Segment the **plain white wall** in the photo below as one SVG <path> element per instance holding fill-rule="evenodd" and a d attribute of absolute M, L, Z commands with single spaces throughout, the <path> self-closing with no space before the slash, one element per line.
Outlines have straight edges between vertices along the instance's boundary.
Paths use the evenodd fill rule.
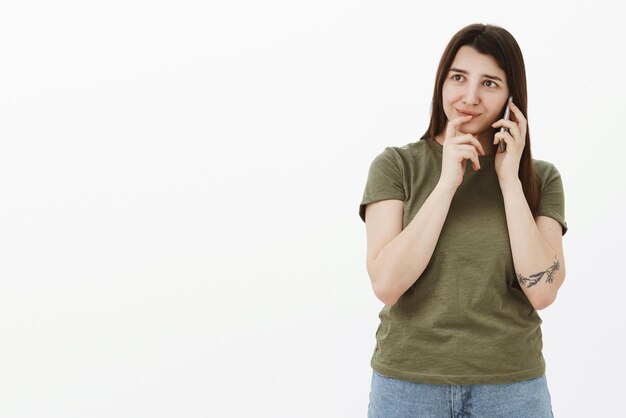
<path fill-rule="evenodd" d="M 1 417 L 365 417 L 372 371 L 369 366 L 381 303 L 374 297 L 365 268 L 366 235 L 357 212 L 371 161 L 384 147 L 415 142 L 426 129 L 436 67 L 447 41 L 463 26 L 476 22 L 502 25 L 516 37 L 524 53 L 529 87 L 529 121 L 535 158 L 552 161 L 562 174 L 566 195 L 566 219 L 570 229 L 564 238 L 567 278 L 556 302 L 540 314 L 543 319 L 544 353 L 556 417 L 617 416 L 615 401 L 625 392 L 624 295 L 624 133 L 623 25 L 613 2 L 440 2 L 288 1 L 238 1 L 209 4 L 201 1 L 19 2 L 1 0 L 0 13 L 0 411 Z"/>

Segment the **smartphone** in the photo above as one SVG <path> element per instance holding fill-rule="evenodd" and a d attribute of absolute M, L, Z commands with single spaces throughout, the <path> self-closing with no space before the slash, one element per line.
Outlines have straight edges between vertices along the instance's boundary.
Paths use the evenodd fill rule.
<path fill-rule="evenodd" d="M 503 119 L 508 120 L 510 120 L 510 108 L 509 103 L 513 101 L 513 97 L 511 94 L 508 99 L 505 108 Z M 502 140 L 499 143 L 498 152 L 505 152 L 506 150 L 506 142 Z M 504 126 L 500 128 L 500 132 L 508 132 L 509 129 Z"/>

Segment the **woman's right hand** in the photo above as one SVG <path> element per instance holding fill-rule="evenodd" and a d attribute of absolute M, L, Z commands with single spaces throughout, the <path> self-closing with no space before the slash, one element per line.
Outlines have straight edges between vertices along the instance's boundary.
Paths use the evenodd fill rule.
<path fill-rule="evenodd" d="M 447 123 L 443 147 L 442 164 L 442 169 L 439 183 L 456 189 L 462 182 L 466 167 L 466 160 L 471 160 L 473 169 L 476 170 L 480 169 L 480 165 L 478 157 L 478 152 L 485 156 L 485 152 L 477 137 L 471 134 L 457 134 L 457 127 L 470 120 L 472 116 L 462 116 L 452 120 Z"/>

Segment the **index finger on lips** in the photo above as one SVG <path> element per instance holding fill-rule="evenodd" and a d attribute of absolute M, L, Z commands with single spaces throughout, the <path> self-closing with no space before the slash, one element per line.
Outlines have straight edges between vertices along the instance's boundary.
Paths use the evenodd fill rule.
<path fill-rule="evenodd" d="M 448 139 L 453 137 L 456 136 L 456 128 L 461 124 L 469 120 L 473 116 L 469 115 L 465 115 L 467 116 L 463 116 L 450 120 L 447 125 L 446 130 L 445 139 Z"/>

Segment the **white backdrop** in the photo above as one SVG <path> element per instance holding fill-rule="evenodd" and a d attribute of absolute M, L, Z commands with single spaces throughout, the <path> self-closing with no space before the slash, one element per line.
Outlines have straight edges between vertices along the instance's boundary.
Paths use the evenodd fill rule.
<path fill-rule="evenodd" d="M 615 417 L 624 413 L 615 402 L 626 390 L 623 251 L 625 230 L 623 122 L 626 78 L 623 73 L 623 23 L 609 1 L 526 4 L 519 2 L 440 2 L 426 7 L 418 2 L 324 1 L 219 2 L 117 0 L 108 2 L 0 0 L 0 418 L 93 417 L 365 417 L 371 376 L 370 362 L 381 303 L 374 297 L 365 267 L 366 234 L 357 212 L 371 160 L 386 147 L 417 141 L 426 128 L 436 68 L 446 43 L 459 28 L 471 23 L 494 23 L 514 34 L 524 52 L 529 86 L 529 121 L 534 157 L 555 163 L 563 178 L 569 231 L 564 238 L 567 277 L 555 303 L 543 312 L 544 357 L 556 417 Z"/>

